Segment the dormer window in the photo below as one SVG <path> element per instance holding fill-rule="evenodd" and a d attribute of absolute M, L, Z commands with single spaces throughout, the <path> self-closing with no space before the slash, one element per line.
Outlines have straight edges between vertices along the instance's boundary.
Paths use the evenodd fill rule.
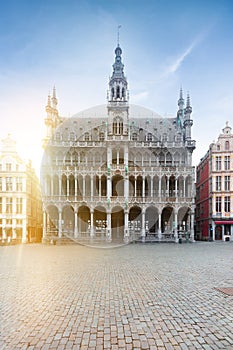
<path fill-rule="evenodd" d="M 89 133 L 86 132 L 84 136 L 84 140 L 87 141 L 91 140 L 90 139 L 90 137 Z"/>
<path fill-rule="evenodd" d="M 152 134 L 150 133 L 148 133 L 147 137 L 147 141 L 151 142 L 152 140 Z"/>
<path fill-rule="evenodd" d="M 101 132 L 99 136 L 99 140 L 101 141 L 105 141 L 104 140 L 105 137 L 104 132 Z"/>
<path fill-rule="evenodd" d="M 123 122 L 122 118 L 118 117 L 116 117 L 115 119 L 114 117 L 113 124 L 113 134 L 116 135 L 122 135 L 123 133 Z"/>
<path fill-rule="evenodd" d="M 229 150 L 230 146 L 229 141 L 225 141 L 225 150 Z"/>

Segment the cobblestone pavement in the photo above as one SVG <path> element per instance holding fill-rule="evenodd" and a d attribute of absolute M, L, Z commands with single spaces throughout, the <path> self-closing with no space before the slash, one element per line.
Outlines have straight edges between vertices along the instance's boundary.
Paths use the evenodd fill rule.
<path fill-rule="evenodd" d="M 67 246 L 28 245 L 0 247 L 0 297 L 1 313 L 0 320 L 1 326 L 0 349 L 60 349 L 166 349 L 206 349 L 233 349 L 233 296 L 229 296 L 215 289 L 215 287 L 233 287 L 233 242 L 219 243 L 173 244 L 135 244 L 113 249 L 94 249 L 77 245 Z"/>

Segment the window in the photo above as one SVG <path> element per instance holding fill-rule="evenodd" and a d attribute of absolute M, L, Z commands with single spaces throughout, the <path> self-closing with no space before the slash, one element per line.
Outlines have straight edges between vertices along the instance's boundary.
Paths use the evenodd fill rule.
<path fill-rule="evenodd" d="M 147 137 L 147 141 L 151 142 L 152 140 L 152 134 L 150 133 L 148 133 Z"/>
<path fill-rule="evenodd" d="M 22 179 L 21 177 L 17 177 L 16 180 L 16 191 L 22 191 L 23 190 L 23 186 Z"/>
<path fill-rule="evenodd" d="M 217 197 L 216 198 L 216 211 L 217 213 L 221 213 L 221 197 L 219 196 Z"/>
<path fill-rule="evenodd" d="M 12 213 L 12 209 L 13 199 L 8 197 L 6 199 L 6 213 L 11 214 Z"/>
<path fill-rule="evenodd" d="M 12 178 L 10 177 L 6 177 L 6 191 L 12 191 Z"/>
<path fill-rule="evenodd" d="M 227 213 L 231 212 L 230 211 L 230 196 L 226 196 L 224 199 L 224 211 Z"/>
<path fill-rule="evenodd" d="M 21 198 L 17 198 L 16 201 L 16 213 L 18 214 L 22 214 L 23 210 L 23 199 Z"/>
<path fill-rule="evenodd" d="M 221 191 L 221 176 L 216 176 L 216 191 Z"/>
<path fill-rule="evenodd" d="M 6 219 L 6 224 L 8 225 L 12 225 L 12 219 Z"/>
<path fill-rule="evenodd" d="M 217 156 L 216 159 L 216 169 L 217 171 L 221 170 L 221 156 Z"/>
<path fill-rule="evenodd" d="M 224 158 L 225 170 L 230 170 L 230 156 L 225 156 Z"/>
<path fill-rule="evenodd" d="M 0 191 L 2 191 L 2 177 L 0 177 Z"/>
<path fill-rule="evenodd" d="M 230 176 L 225 176 L 224 185 L 225 183 L 225 191 L 230 191 Z"/>
<path fill-rule="evenodd" d="M 72 132 L 70 134 L 70 141 L 75 141 L 75 134 L 76 133 Z"/>
<path fill-rule="evenodd" d="M 99 140 L 102 141 L 104 141 L 105 136 L 104 132 L 101 132 L 99 136 Z"/>
<path fill-rule="evenodd" d="M 166 133 L 164 133 L 162 137 L 163 137 L 163 142 L 164 142 L 168 141 L 168 137 Z"/>
<path fill-rule="evenodd" d="M 0 213 L 2 213 L 2 197 L 0 197 Z"/>
<path fill-rule="evenodd" d="M 90 138 L 89 133 L 85 133 L 84 137 L 85 141 L 89 141 Z"/>
<path fill-rule="evenodd" d="M 137 133 L 133 133 L 132 135 L 132 139 L 133 141 L 137 141 Z"/>
<path fill-rule="evenodd" d="M 113 134 L 116 135 L 122 135 L 123 133 L 123 121 L 120 117 L 116 117 L 115 119 L 114 117 L 113 124 Z"/>
<path fill-rule="evenodd" d="M 225 150 L 229 150 L 230 146 L 229 148 L 230 144 L 229 146 L 229 141 L 225 141 Z"/>
<path fill-rule="evenodd" d="M 16 219 L 16 225 L 22 225 L 23 224 L 23 220 L 21 219 Z"/>
<path fill-rule="evenodd" d="M 6 171 L 11 171 L 12 167 L 11 163 L 6 163 Z"/>
<path fill-rule="evenodd" d="M 220 146 L 221 145 L 217 144 L 217 150 L 220 150 Z"/>

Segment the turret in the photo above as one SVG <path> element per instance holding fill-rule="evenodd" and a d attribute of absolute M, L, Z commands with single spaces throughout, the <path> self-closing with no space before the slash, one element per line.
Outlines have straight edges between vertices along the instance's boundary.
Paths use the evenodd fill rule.
<path fill-rule="evenodd" d="M 183 92 L 181 87 L 180 89 L 180 94 L 178 102 L 178 106 L 179 108 L 177 114 L 177 124 L 179 129 L 182 129 L 182 127 L 184 119 L 184 105 Z"/>

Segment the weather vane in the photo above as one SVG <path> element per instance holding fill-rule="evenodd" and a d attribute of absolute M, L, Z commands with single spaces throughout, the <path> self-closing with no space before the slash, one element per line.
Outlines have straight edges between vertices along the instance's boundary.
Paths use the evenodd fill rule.
<path fill-rule="evenodd" d="M 117 38 L 117 43 L 119 47 L 119 42 L 120 32 L 120 28 L 123 26 L 119 25 L 118 24 Z"/>

